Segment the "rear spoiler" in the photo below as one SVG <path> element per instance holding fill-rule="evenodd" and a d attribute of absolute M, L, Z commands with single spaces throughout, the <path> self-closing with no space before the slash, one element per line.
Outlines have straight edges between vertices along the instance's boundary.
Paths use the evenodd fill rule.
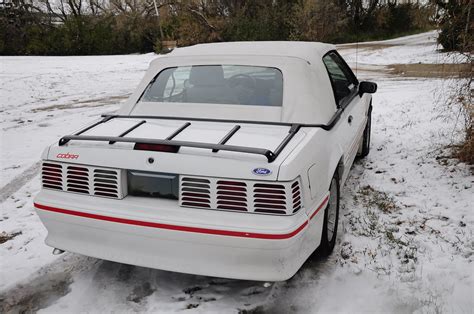
<path fill-rule="evenodd" d="M 140 143 L 166 145 L 177 147 L 188 147 L 210 149 L 214 152 L 218 152 L 220 150 L 262 155 L 266 157 L 269 163 L 273 162 L 300 129 L 302 127 L 315 127 L 330 130 L 335 124 L 339 118 L 342 110 L 339 109 L 327 125 L 315 124 L 305 124 L 263 121 L 230 120 L 218 119 L 193 118 L 179 117 L 153 116 L 108 115 L 102 115 L 103 119 L 87 127 L 72 135 L 63 136 L 59 141 L 59 146 L 63 146 L 72 140 L 89 141 L 108 141 L 110 145 L 119 142 Z M 242 127 L 238 124 L 253 124 L 268 125 L 289 126 L 290 129 L 288 133 L 274 151 L 264 148 L 229 145 L 224 144 Z M 173 140 L 178 134 L 191 125 L 191 121 L 232 123 L 236 124 L 217 144 L 209 143 L 182 141 Z M 146 122 L 146 119 L 177 120 L 187 121 L 165 139 L 157 139 L 139 138 L 123 137 L 127 134 L 136 129 Z M 144 119 L 117 136 L 96 136 L 80 135 L 85 132 L 99 125 L 116 118 L 127 119 Z"/>

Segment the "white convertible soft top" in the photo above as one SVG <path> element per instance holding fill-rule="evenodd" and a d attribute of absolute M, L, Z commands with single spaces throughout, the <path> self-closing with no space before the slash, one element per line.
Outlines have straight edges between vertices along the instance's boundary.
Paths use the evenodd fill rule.
<path fill-rule="evenodd" d="M 280 41 L 268 41 L 250 42 L 236 42 L 216 43 L 200 44 L 188 47 L 174 49 L 170 55 L 179 56 L 229 55 L 256 56 L 269 56 L 292 57 L 299 58 L 312 63 L 317 63 L 328 51 L 336 49 L 334 45 L 316 42 L 302 42 Z"/>
<path fill-rule="evenodd" d="M 182 48 L 178 48 L 169 54 L 159 57 L 151 62 L 149 69 L 135 92 L 123 105 L 118 114 L 129 115 L 176 116 L 183 117 L 267 121 L 315 124 L 327 124 L 337 110 L 332 88 L 327 71 L 322 61 L 322 57 L 329 51 L 335 50 L 335 46 L 327 44 L 311 42 L 231 42 L 229 43 L 215 43 L 203 44 Z M 162 70 L 172 67 L 198 65 L 217 65 L 215 64 L 230 65 L 264 66 L 278 68 L 283 74 L 283 107 L 238 105 L 149 102 L 140 101 L 141 96 L 148 85 Z"/>

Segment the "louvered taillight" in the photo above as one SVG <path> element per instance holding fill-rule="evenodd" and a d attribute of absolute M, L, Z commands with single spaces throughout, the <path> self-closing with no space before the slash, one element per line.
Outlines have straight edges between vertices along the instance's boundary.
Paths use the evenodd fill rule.
<path fill-rule="evenodd" d="M 268 182 L 245 180 L 223 179 L 219 178 L 180 176 L 180 187 L 179 200 L 180 206 L 244 212 L 251 212 L 267 214 L 290 215 L 299 211 L 302 207 L 300 186 L 299 179 L 289 182 Z"/>
<path fill-rule="evenodd" d="M 120 199 L 126 195 L 126 185 L 121 184 L 124 170 L 87 166 L 76 164 L 53 162 L 47 161 L 42 164 L 41 176 L 42 186 L 44 188 L 104 197 Z"/>
<path fill-rule="evenodd" d="M 292 192 L 291 190 L 292 195 L 293 207 L 293 213 L 295 213 L 301 209 L 301 203 L 302 205 L 301 198 L 301 193 L 299 180 L 296 180 L 291 186 Z"/>
<path fill-rule="evenodd" d="M 51 163 L 44 162 L 42 165 L 42 170 L 41 174 L 42 186 L 48 188 L 54 189 L 61 190 L 63 189 L 62 166 L 61 164 Z"/>
<path fill-rule="evenodd" d="M 254 211 L 262 213 L 283 214 L 287 214 L 287 204 L 286 199 L 285 186 L 280 184 L 270 184 L 258 183 L 254 185 Z"/>
<path fill-rule="evenodd" d="M 94 169 L 93 174 L 94 172 L 93 179 L 93 194 L 99 196 L 118 198 L 119 192 L 119 184 L 118 182 L 119 174 L 117 170 L 101 169 Z"/>
<path fill-rule="evenodd" d="M 67 182 L 66 186 L 66 190 L 70 192 L 89 194 L 89 169 L 85 167 L 73 166 L 67 166 L 66 181 Z"/>
<path fill-rule="evenodd" d="M 247 200 L 247 188 L 245 182 L 222 180 L 218 180 L 216 188 L 217 208 L 222 209 L 242 211 L 248 211 Z"/>
<path fill-rule="evenodd" d="M 181 178 L 180 191 L 180 206 L 188 206 L 206 208 L 210 208 L 211 204 L 210 181 L 206 179 L 185 177 Z"/>

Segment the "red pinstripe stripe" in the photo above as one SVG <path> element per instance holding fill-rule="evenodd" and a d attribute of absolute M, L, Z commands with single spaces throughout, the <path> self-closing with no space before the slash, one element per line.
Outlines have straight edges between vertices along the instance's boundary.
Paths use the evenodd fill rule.
<path fill-rule="evenodd" d="M 238 237 L 275 240 L 286 239 L 290 238 L 298 234 L 308 223 L 306 220 L 302 225 L 292 232 L 284 234 L 276 234 L 254 233 L 234 231 L 213 229 L 193 227 L 182 226 L 158 223 L 143 221 L 107 216 L 87 213 L 59 208 L 43 205 L 36 203 L 33 205 L 38 209 L 86 218 L 106 221 L 125 224 L 140 226 L 163 229 L 196 233 L 217 235 Z"/>
<path fill-rule="evenodd" d="M 278 240 L 291 238 L 298 234 L 309 223 L 306 221 L 291 233 L 281 234 L 252 233 L 246 232 L 234 231 L 193 227 L 174 225 L 136 220 L 100 215 L 65 209 L 34 203 L 34 205 L 37 209 L 64 214 L 86 218 L 111 222 L 133 225 L 154 228 L 195 233 L 217 235 L 261 239 Z M 327 202 L 329 196 L 326 197 L 316 210 L 311 216 L 311 220 Z"/>
<path fill-rule="evenodd" d="M 326 206 L 329 198 L 329 195 L 327 195 L 322 202 L 315 211 L 310 217 L 309 220 L 313 219 L 313 218 L 320 210 Z"/>

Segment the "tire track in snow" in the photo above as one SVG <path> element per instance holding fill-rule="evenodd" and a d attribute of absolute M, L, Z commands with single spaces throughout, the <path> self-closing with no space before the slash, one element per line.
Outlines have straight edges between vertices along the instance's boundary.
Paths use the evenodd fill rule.
<path fill-rule="evenodd" d="M 48 272 L 23 285 L 19 285 L 3 293 L 0 293 L 0 313 L 34 313 L 39 310 L 47 307 L 63 296 L 70 292 L 70 284 L 72 283 L 71 274 L 67 272 L 60 272 L 50 273 Z"/>
<path fill-rule="evenodd" d="M 21 188 L 23 186 L 32 179 L 39 173 L 39 169 L 41 164 L 42 163 L 38 161 L 18 175 L 12 180 L 0 189 L 0 203 L 2 203 Z"/>
<path fill-rule="evenodd" d="M 54 303 L 71 292 L 71 286 L 74 281 L 74 275 L 79 272 L 93 268 L 94 264 L 99 263 L 96 259 L 79 255 L 67 253 L 49 264 L 47 264 L 38 270 L 36 274 L 29 277 L 19 282 L 0 291 L 0 313 L 35 313 L 39 310 L 47 308 Z"/>

